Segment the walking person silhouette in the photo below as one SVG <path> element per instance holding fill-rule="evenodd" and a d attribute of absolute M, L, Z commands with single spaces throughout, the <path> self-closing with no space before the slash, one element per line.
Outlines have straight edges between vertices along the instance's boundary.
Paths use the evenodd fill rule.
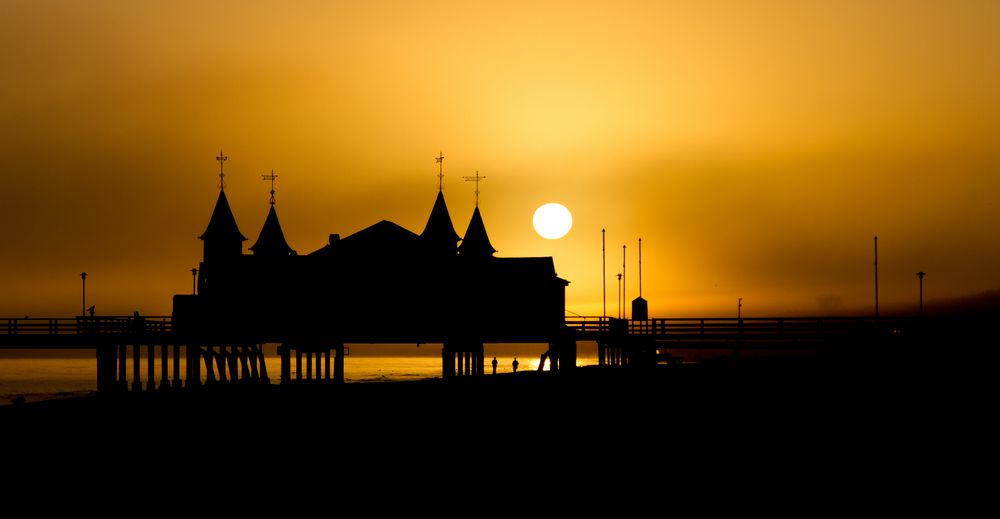
<path fill-rule="evenodd" d="M 492 374 L 495 375 L 497 370 L 498 362 L 496 357 L 495 355 L 492 361 Z"/>
<path fill-rule="evenodd" d="M 512 363 L 513 372 L 516 373 L 519 365 L 518 359 L 517 361 L 516 357 L 515 357 Z"/>

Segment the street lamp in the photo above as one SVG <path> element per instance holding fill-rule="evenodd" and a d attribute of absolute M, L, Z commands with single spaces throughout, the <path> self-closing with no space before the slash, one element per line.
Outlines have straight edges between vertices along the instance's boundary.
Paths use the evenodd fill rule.
<path fill-rule="evenodd" d="M 738 320 L 741 320 L 741 314 L 742 302 L 743 298 L 739 296 L 738 301 Z"/>
<path fill-rule="evenodd" d="M 86 271 L 81 273 L 82 285 L 82 303 L 81 316 L 86 315 L 86 281 L 87 275 Z"/>
<path fill-rule="evenodd" d="M 196 290 L 196 284 L 198 268 L 193 268 L 191 269 L 192 279 L 192 295 L 196 295 L 197 291 Z"/>
<path fill-rule="evenodd" d="M 922 317 L 923 315 L 923 304 L 922 289 L 923 279 L 926 274 L 922 271 L 915 274 L 918 276 L 919 282 L 919 316 Z"/>

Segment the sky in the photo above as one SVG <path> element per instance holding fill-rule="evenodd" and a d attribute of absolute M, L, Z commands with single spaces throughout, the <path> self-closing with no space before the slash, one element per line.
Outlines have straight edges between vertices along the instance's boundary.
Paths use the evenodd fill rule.
<path fill-rule="evenodd" d="M 218 153 L 226 153 L 226 192 L 241 230 L 253 243 L 267 214 L 270 185 L 260 177 L 275 170 L 278 212 L 288 241 L 300 254 L 319 249 L 333 232 L 346 236 L 385 218 L 420 233 L 439 187 L 434 157 L 444 152 L 444 193 L 459 234 L 463 234 L 473 211 L 474 187 L 461 177 L 482 174 L 480 209 L 498 256 L 553 256 L 558 274 L 568 280 L 567 311 L 600 316 L 607 287 L 607 314 L 615 315 L 622 246 L 626 244 L 626 299 L 638 296 L 637 239 L 643 242 L 643 295 L 656 317 L 730 316 L 742 296 L 744 315 L 807 315 L 873 311 L 873 236 L 879 236 L 879 298 L 887 308 L 917 301 L 917 271 L 925 271 L 925 298 L 948 298 L 1000 288 L 1000 43 L 1000 3 L 993 1 L 545 1 L 173 1 L 169 2 L 0 0 L 0 157 L 5 195 L 0 206 L 0 316 L 66 316 L 80 313 L 82 271 L 88 272 L 87 297 L 99 314 L 169 315 L 172 294 L 191 292 L 191 270 L 201 260 L 200 240 L 218 194 Z M 546 202 L 563 203 L 574 215 L 574 228 L 561 240 L 543 240 L 531 228 L 533 210 Z M 602 229 L 606 229 L 607 275 L 602 278 Z"/>

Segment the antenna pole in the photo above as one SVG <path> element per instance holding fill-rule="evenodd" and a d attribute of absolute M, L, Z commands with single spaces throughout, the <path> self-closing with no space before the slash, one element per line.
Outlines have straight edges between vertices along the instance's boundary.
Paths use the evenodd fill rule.
<path fill-rule="evenodd" d="M 642 298 L 642 254 L 641 243 L 643 239 L 639 238 L 638 243 L 638 260 L 639 268 L 638 266 L 639 284 L 639 297 Z"/>
<path fill-rule="evenodd" d="M 622 277 L 623 277 L 622 273 L 617 273 L 618 285 L 618 318 L 622 320 Z"/>
<path fill-rule="evenodd" d="M 915 274 L 918 276 L 919 282 L 919 315 L 922 319 L 923 315 L 923 289 L 922 291 L 923 283 L 923 278 L 927 274 L 921 271 Z"/>
<path fill-rule="evenodd" d="M 623 259 L 622 278 L 623 282 L 622 299 L 623 302 L 622 305 L 624 309 L 623 314 L 623 318 L 627 320 L 627 299 L 626 295 L 627 289 L 627 285 L 625 281 L 626 277 L 625 275 L 626 269 L 626 245 L 623 245 Z"/>
<path fill-rule="evenodd" d="M 603 305 L 603 316 L 606 320 L 607 315 L 606 304 L 606 257 L 605 238 L 605 234 L 606 230 L 602 228 L 602 287 L 603 293 L 602 297 Z"/>
<path fill-rule="evenodd" d="M 879 316 L 878 283 L 878 248 L 877 243 L 878 239 L 877 234 L 874 238 L 874 270 L 875 292 L 875 317 L 878 318 Z"/>

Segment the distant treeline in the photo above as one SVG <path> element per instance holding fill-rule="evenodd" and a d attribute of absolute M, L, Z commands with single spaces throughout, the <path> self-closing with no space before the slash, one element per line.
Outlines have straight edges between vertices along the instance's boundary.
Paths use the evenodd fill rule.
<path fill-rule="evenodd" d="M 1000 314 L 1000 289 L 994 289 L 971 295 L 948 299 L 936 299 L 925 302 L 924 311 L 926 315 L 993 315 Z M 908 309 L 908 313 L 916 313 L 918 309 L 917 304 Z"/>

